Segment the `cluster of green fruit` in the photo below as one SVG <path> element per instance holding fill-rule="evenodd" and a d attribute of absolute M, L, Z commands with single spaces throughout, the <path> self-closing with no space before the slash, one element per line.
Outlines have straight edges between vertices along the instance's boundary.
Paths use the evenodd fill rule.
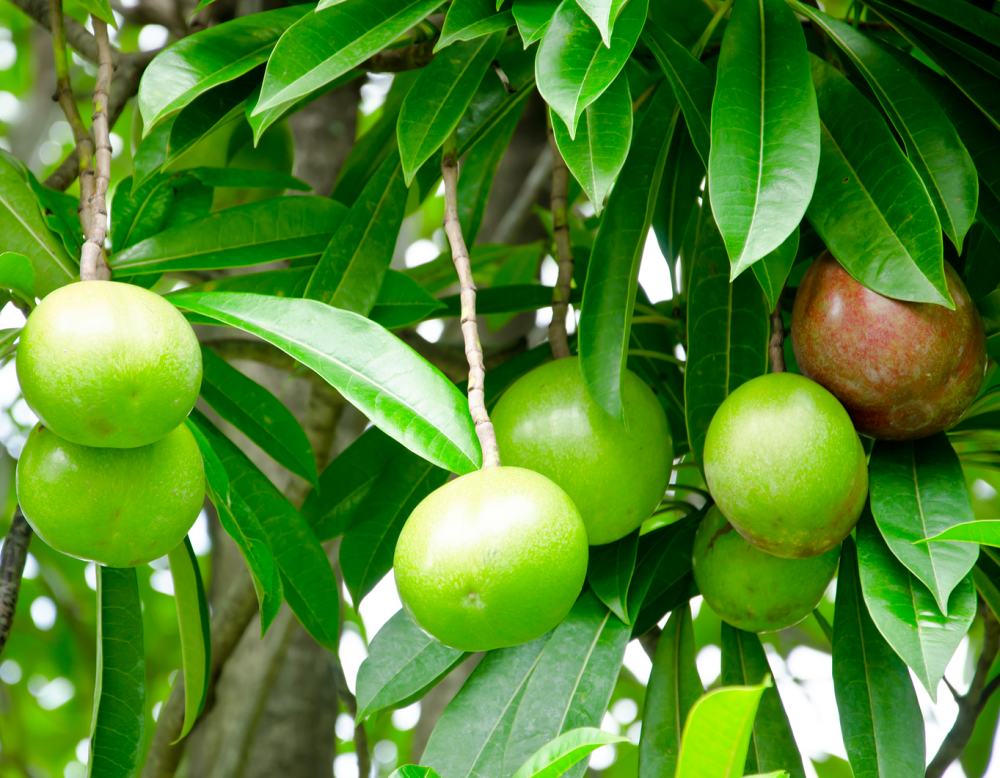
<path fill-rule="evenodd" d="M 198 397 L 202 375 L 201 353 L 195 334 L 183 316 L 160 296 L 134 285 L 90 280 L 69 285 L 49 294 L 31 313 L 21 336 L 15 362 L 23 397 L 40 420 L 28 436 L 17 465 L 17 494 L 25 519 L 45 542 L 63 553 L 113 567 L 130 567 L 145 564 L 166 554 L 182 541 L 201 510 L 205 491 L 203 464 L 196 440 L 183 422 Z"/>

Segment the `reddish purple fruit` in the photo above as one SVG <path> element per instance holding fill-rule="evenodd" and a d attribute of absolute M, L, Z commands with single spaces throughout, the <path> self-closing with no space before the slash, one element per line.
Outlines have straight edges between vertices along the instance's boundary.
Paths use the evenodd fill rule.
<path fill-rule="evenodd" d="M 827 388 L 845 406 L 859 432 L 876 439 L 907 440 L 925 437 L 955 425 L 976 396 L 982 383 L 987 358 L 984 329 L 977 310 L 957 273 L 945 262 L 947 284 L 956 306 L 955 311 L 936 304 L 897 301 L 880 295 L 854 280 L 828 251 L 823 253 L 805 273 L 797 293 L 792 314 L 791 335 L 795 355 L 802 373 Z"/>

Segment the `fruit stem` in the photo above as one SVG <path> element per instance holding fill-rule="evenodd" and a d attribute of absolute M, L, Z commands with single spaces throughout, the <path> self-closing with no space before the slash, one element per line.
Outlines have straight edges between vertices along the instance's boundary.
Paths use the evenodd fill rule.
<path fill-rule="evenodd" d="M 92 21 L 98 52 L 98 70 L 93 96 L 95 112 L 92 123 L 95 142 L 95 163 L 92 171 L 87 171 L 93 178 L 93 190 L 89 200 L 93 221 L 81 254 L 81 281 L 110 280 L 111 274 L 105 258 L 103 248 L 108 228 L 108 217 L 106 203 L 106 195 L 109 184 L 112 153 L 109 134 L 108 107 L 112 75 L 114 69 L 106 22 L 92 14 Z"/>
<path fill-rule="evenodd" d="M 0 554 L 0 652 L 1 654 L 11 631 L 24 567 L 27 559 L 28 548 L 32 535 L 32 529 L 27 523 L 19 507 L 15 512 Z"/>
<path fill-rule="evenodd" d="M 546 111 L 548 143 L 553 157 L 551 208 L 553 219 L 553 232 L 557 251 L 558 267 L 558 278 L 552 294 L 552 319 L 549 325 L 548 335 L 554 360 L 570 357 L 566 319 L 568 311 L 574 265 L 568 220 L 568 192 L 569 170 L 556 142 L 550 111 Z"/>
<path fill-rule="evenodd" d="M 780 373 L 786 371 L 784 356 L 784 324 L 781 309 L 781 303 L 782 289 L 778 294 L 775 302 L 775 306 L 770 316 L 771 324 L 771 334 L 768 349 L 770 364 L 772 373 Z"/>
<path fill-rule="evenodd" d="M 485 372 L 483 353 L 477 329 L 476 302 L 476 289 L 472 275 L 471 264 L 458 216 L 457 193 L 458 172 L 457 139 L 453 131 L 444 144 L 441 168 L 445 191 L 445 205 L 443 225 L 451 247 L 453 261 L 460 281 L 461 325 L 469 367 L 468 396 L 469 408 L 482 449 L 484 468 L 500 466 L 501 462 L 494 428 L 486 409 L 484 388 Z"/>

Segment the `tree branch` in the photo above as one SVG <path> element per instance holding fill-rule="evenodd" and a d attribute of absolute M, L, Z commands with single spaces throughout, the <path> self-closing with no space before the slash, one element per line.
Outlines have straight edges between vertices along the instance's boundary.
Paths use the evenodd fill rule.
<path fill-rule="evenodd" d="M 83 58 L 94 64 L 98 64 L 99 56 L 96 38 L 74 19 L 70 17 L 64 17 L 65 39 Z M 12 3 L 46 29 L 52 31 L 51 14 L 48 0 L 11 0 Z M 114 51 L 112 56 L 116 64 L 121 57 L 120 52 Z"/>
<path fill-rule="evenodd" d="M 2 653 L 10 634 L 17 604 L 18 596 L 32 532 L 18 505 L 15 510 L 11 524 L 0 554 L 0 653 Z"/>
<path fill-rule="evenodd" d="M 552 175 L 551 207 L 553 218 L 553 232 L 557 250 L 558 268 L 558 277 L 552 293 L 552 318 L 547 331 L 553 356 L 555 360 L 570 357 L 566 320 L 571 292 L 574 264 L 568 218 L 568 192 L 569 170 L 557 144 L 550 114 L 546 111 L 548 141 L 553 160 Z"/>
<path fill-rule="evenodd" d="M 82 281 L 110 280 L 111 274 L 104 255 L 104 245 L 108 228 L 108 218 L 106 195 L 109 186 L 112 154 L 108 113 L 112 76 L 114 69 L 106 22 L 92 14 L 92 22 L 98 47 L 99 65 L 93 96 L 93 102 L 95 111 L 92 123 L 95 144 L 94 163 L 92 170 L 81 164 L 81 193 L 86 189 L 91 190 L 90 205 L 92 224 L 86 241 L 82 248 L 80 277 Z M 88 176 L 93 176 L 93 185 L 84 183 Z"/>
<path fill-rule="evenodd" d="M 781 300 L 782 292 L 778 292 L 775 305 L 770 317 L 772 330 L 769 342 L 768 351 L 772 374 L 786 371 L 784 356 L 784 326 L 781 308 Z"/>
<path fill-rule="evenodd" d="M 435 37 L 421 42 L 384 50 L 378 52 L 358 66 L 367 72 L 394 73 L 422 68 L 431 62 L 435 56 L 433 49 L 439 38 Z"/>
<path fill-rule="evenodd" d="M 493 426 L 485 406 L 485 371 L 482 348 L 478 334 L 476 311 L 476 289 L 473 279 L 470 260 L 458 216 L 457 194 L 458 168 L 456 136 L 453 132 L 445 143 L 441 166 L 445 192 L 445 209 L 443 225 L 451 246 L 452 255 L 460 283 L 461 311 L 461 326 L 469 368 L 468 393 L 469 408 L 481 446 L 483 455 L 483 467 L 500 466 L 501 460 Z"/>

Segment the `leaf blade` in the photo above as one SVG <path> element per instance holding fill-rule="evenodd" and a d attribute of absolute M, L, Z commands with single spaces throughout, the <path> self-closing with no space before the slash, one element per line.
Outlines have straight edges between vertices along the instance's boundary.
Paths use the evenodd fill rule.
<path fill-rule="evenodd" d="M 168 554 L 181 640 L 185 707 L 182 729 L 175 743 L 183 739 L 190 732 L 203 708 L 207 697 L 210 671 L 211 651 L 208 604 L 198 562 L 189 538 L 185 537 L 184 541 Z"/>

